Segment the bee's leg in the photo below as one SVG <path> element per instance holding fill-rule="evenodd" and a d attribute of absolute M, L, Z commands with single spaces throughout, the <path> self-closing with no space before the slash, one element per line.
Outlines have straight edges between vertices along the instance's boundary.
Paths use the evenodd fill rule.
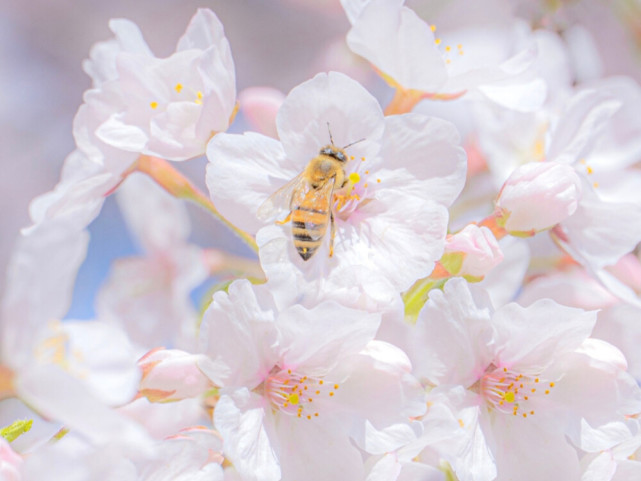
<path fill-rule="evenodd" d="M 280 221 L 278 221 L 274 222 L 278 225 L 283 225 L 289 222 L 290 222 L 292 214 L 291 211 L 286 218 L 284 220 Z"/>
<path fill-rule="evenodd" d="M 332 257 L 333 255 L 334 240 L 335 234 L 335 226 L 333 212 L 330 208 L 330 240 L 329 253 L 329 257 Z"/>

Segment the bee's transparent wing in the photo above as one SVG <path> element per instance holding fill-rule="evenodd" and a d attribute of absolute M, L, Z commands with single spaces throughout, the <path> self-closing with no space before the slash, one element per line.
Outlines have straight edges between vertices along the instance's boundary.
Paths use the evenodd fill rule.
<path fill-rule="evenodd" d="M 289 211 L 293 193 L 297 186 L 304 182 L 303 173 L 301 173 L 288 182 L 271 195 L 268 199 L 259 206 L 256 215 L 262 221 L 267 221 L 271 220 L 284 210 Z"/>

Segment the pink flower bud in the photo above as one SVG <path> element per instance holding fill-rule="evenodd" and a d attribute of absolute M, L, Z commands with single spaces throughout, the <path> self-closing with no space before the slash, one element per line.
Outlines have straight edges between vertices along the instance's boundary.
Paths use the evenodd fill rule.
<path fill-rule="evenodd" d="M 471 223 L 458 233 L 448 236 L 446 240 L 444 259 L 455 261 L 447 264 L 453 265 L 460 261 L 460 268 L 454 272 L 450 271 L 451 274 L 467 277 L 471 280 L 480 280 L 493 268 L 503 260 L 503 254 L 496 239 L 488 227 L 480 227 Z"/>
<path fill-rule="evenodd" d="M 285 97 L 283 93 L 276 89 L 265 87 L 253 87 L 243 90 L 239 95 L 239 102 L 241 110 L 247 121 L 254 130 L 277 139 L 278 137 L 276 126 L 276 115 Z"/>
<path fill-rule="evenodd" d="M 576 211 L 581 194 L 581 186 L 579 177 L 572 167 L 554 162 L 534 162 L 523 165 L 514 171 L 507 180 L 500 191 L 495 205 L 500 214 L 497 220 L 510 234 L 523 235 L 532 235 L 539 231 L 548 229 L 561 222 Z"/>
<path fill-rule="evenodd" d="M 140 395 L 148 398 L 152 402 L 167 402 L 196 397 L 211 389 L 213 385 L 198 367 L 197 363 L 207 357 L 203 355 L 194 355 L 178 350 L 167 350 L 162 347 L 149 352 L 139 360 L 139 365 L 142 370 L 142 377 L 139 390 Z"/>

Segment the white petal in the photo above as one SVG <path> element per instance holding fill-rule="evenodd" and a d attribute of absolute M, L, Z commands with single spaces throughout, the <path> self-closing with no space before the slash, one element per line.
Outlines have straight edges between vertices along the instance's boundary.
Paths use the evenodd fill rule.
<path fill-rule="evenodd" d="M 209 161 L 206 180 L 212 200 L 224 217 L 231 220 L 242 229 L 251 233 L 256 233 L 263 223 L 256 218 L 256 211 L 264 201 L 286 183 L 301 172 L 305 164 L 296 165 L 286 159 L 281 144 L 273 139 L 256 133 L 247 133 L 243 135 L 220 134 L 215 136 L 206 148 Z"/>
<path fill-rule="evenodd" d="M 205 50 L 210 47 L 219 43 L 225 41 L 223 25 L 212 10 L 200 7 L 192 18 L 185 32 L 178 42 L 176 51 L 180 51 L 188 49 L 198 49 Z"/>
<path fill-rule="evenodd" d="M 414 89 L 430 92 L 439 90 L 447 79 L 447 75 L 444 61 L 435 44 L 434 34 L 428 25 L 415 14 L 410 8 L 404 7 L 400 1 L 372 0 L 363 10 L 347 36 L 348 45 L 355 53 L 365 58 L 379 70 L 407 89 Z"/>
<path fill-rule="evenodd" d="M 330 143 L 328 123 L 335 146 L 342 147 L 359 140 L 366 139 L 349 148 L 347 153 L 356 157 L 374 157 L 378 149 L 378 143 L 383 131 L 383 113 L 377 100 L 358 83 L 341 73 L 318 74 L 312 79 L 297 86 L 288 94 L 277 115 L 277 128 L 284 149 L 289 159 L 299 164 L 299 172 L 313 158 L 317 156 L 320 148 Z"/>
<path fill-rule="evenodd" d="M 216 428 L 224 438 L 224 453 L 232 462 L 237 470 L 245 479 L 253 481 L 278 481 L 281 477 L 281 470 L 270 440 L 270 436 L 264 424 L 267 415 L 265 411 L 264 402 L 262 398 L 245 390 L 240 390 L 232 397 L 223 395 L 217 403 L 214 412 L 214 421 Z"/>

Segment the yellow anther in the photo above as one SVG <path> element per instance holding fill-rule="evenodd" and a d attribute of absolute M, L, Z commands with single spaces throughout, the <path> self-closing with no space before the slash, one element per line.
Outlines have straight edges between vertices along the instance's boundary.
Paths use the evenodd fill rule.
<path fill-rule="evenodd" d="M 368 184 L 366 183 L 362 186 L 365 188 L 369 187 L 368 186 Z"/>
<path fill-rule="evenodd" d="M 511 391 L 507 391 L 503 396 L 503 398 L 506 402 L 510 403 L 513 403 L 515 400 L 515 393 Z"/>
<path fill-rule="evenodd" d="M 442 41 L 440 38 L 436 38 L 434 42 L 435 42 L 436 45 L 440 45 Z"/>
<path fill-rule="evenodd" d="M 329 392 L 329 395 L 330 397 L 334 395 L 334 392 Z"/>
<path fill-rule="evenodd" d="M 462 419 L 458 419 L 458 422 L 461 427 L 464 427 L 464 423 Z"/>
<path fill-rule="evenodd" d="M 198 91 L 196 95 L 197 95 L 197 99 L 195 101 L 196 104 L 202 104 L 203 94 L 201 91 Z"/>
<path fill-rule="evenodd" d="M 447 59 L 446 62 L 446 64 L 451 64 L 451 60 L 449 59 Z"/>
<path fill-rule="evenodd" d="M 463 50 L 459 50 L 459 55 L 464 55 L 464 54 Z"/>
<path fill-rule="evenodd" d="M 365 161 L 367 159 L 365 157 L 361 157 L 361 161 Z"/>
<path fill-rule="evenodd" d="M 550 382 L 549 385 L 550 387 L 554 387 L 554 382 Z"/>
<path fill-rule="evenodd" d="M 376 179 L 377 183 L 380 183 L 382 181 L 380 180 L 382 179 L 378 178 Z"/>
<path fill-rule="evenodd" d="M 306 415 L 307 419 L 311 419 L 311 415 L 307 415 L 307 417 Z"/>
<path fill-rule="evenodd" d="M 435 32 L 436 30 L 436 26 L 434 25 L 430 25 L 430 28 L 432 32 Z"/>
<path fill-rule="evenodd" d="M 350 156 L 350 160 L 354 160 L 354 156 Z"/>
<path fill-rule="evenodd" d="M 150 107 L 153 109 L 156 109 L 158 106 L 158 102 L 153 101 L 150 103 Z"/>
<path fill-rule="evenodd" d="M 183 85 L 181 83 L 177 83 L 175 87 L 174 88 L 177 93 L 180 93 L 183 88 Z"/>
<path fill-rule="evenodd" d="M 598 188 L 599 186 L 598 182 L 594 182 L 593 185 L 594 188 Z"/>
<path fill-rule="evenodd" d="M 300 399 L 299 400 L 299 395 L 296 393 L 292 393 L 287 396 L 288 401 L 292 404 L 295 405 L 296 405 L 299 403 Z"/>
<path fill-rule="evenodd" d="M 451 46 L 446 46 L 445 49 L 448 53 L 449 52 L 451 51 Z"/>
<path fill-rule="evenodd" d="M 335 383 L 334 388 L 336 391 L 339 387 L 339 385 L 337 384 L 336 385 Z"/>
<path fill-rule="evenodd" d="M 586 170 L 588 175 L 593 174 L 593 169 L 589 166 L 587 166 Z"/>
<path fill-rule="evenodd" d="M 353 184 L 355 184 L 359 182 L 360 180 L 360 176 L 357 172 L 353 172 L 349 174 L 349 181 Z"/>
<path fill-rule="evenodd" d="M 462 49 L 462 44 L 458 44 L 457 47 L 459 50 Z"/>

